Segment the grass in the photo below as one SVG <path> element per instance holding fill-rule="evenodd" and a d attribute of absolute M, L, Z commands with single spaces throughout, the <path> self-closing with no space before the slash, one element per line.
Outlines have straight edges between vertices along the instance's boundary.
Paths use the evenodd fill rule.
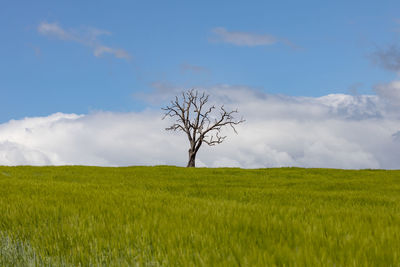
<path fill-rule="evenodd" d="M 312 169 L 289 168 L 248 170 L 227 168 L 215 169 L 192 169 L 162 166 L 153 167 L 106 168 L 77 166 L 73 167 L 0 167 L 0 266 L 215 266 L 400 266 L 400 171 L 368 170 L 355 171 L 349 170 Z"/>

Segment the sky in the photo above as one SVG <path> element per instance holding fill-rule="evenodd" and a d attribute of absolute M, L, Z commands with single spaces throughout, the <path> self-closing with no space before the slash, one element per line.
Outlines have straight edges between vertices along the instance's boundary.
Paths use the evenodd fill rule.
<path fill-rule="evenodd" d="M 0 91 L 2 102 L 0 106 L 0 165 L 55 165 L 76 164 L 114 166 L 167 164 L 182 166 L 186 165 L 187 145 L 184 136 L 163 131 L 171 121 L 163 120 L 161 108 L 180 91 L 192 88 L 207 92 L 216 103 L 238 109 L 247 122 L 239 127 L 239 135 L 229 132 L 227 142 L 215 147 L 203 147 L 198 156 L 200 166 L 233 166 L 247 168 L 293 166 L 306 167 L 359 168 L 400 168 L 399 154 L 400 146 L 400 1 L 235 1 L 3 1 L 0 10 Z"/>

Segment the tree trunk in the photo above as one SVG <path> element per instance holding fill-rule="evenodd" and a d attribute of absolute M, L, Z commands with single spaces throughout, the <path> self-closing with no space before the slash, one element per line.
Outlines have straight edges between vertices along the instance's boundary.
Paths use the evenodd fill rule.
<path fill-rule="evenodd" d="M 188 162 L 187 167 L 195 167 L 195 164 L 196 152 L 195 152 L 191 149 L 189 149 L 189 158 Z"/>

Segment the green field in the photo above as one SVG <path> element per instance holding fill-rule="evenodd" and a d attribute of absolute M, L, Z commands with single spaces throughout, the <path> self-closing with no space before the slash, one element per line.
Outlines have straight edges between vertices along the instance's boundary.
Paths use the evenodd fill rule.
<path fill-rule="evenodd" d="M 118 168 L 78 167 L 0 167 L 0 266 L 155 266 L 400 266 L 400 171 L 367 170 L 357 171 L 344 170 L 288 168 L 248 170 L 229 168 L 216 169 L 165 167 L 136 167 Z"/>

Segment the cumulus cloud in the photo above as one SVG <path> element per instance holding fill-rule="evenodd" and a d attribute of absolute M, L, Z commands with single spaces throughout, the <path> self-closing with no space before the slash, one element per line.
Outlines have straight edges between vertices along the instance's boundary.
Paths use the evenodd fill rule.
<path fill-rule="evenodd" d="M 399 108 L 388 105 L 379 95 L 360 95 L 356 96 L 335 94 L 315 98 L 311 97 L 295 97 L 265 94 L 246 87 L 239 87 L 219 85 L 205 89 L 212 95 L 210 101 L 220 104 L 224 103 L 227 108 L 238 108 L 241 115 L 245 116 L 246 122 L 237 127 L 238 136 L 229 129 L 225 129 L 228 137 L 224 143 L 214 147 L 203 146 L 199 151 L 197 165 L 213 167 L 230 166 L 249 168 L 291 166 L 345 168 L 400 168 L 400 144 L 399 140 L 400 124 Z M 188 144 L 183 134 L 163 131 L 172 121 L 161 120 L 162 114 L 161 110 L 155 109 L 141 112 L 124 113 L 100 112 L 83 115 L 57 113 L 46 117 L 27 118 L 20 120 L 13 120 L 0 125 L 0 165 L 18 165 L 22 164 L 43 165 L 55 165 L 74 164 L 112 166 L 168 164 L 182 166 L 186 165 Z"/>
<path fill-rule="evenodd" d="M 158 112 L 125 113 L 99 112 L 94 114 L 82 115 L 57 113 L 46 117 L 27 118 L 20 120 L 13 120 L 0 125 L 0 164 L 11 165 L 19 165 L 23 164 L 42 165 L 51 164 L 55 165 L 74 164 L 110 166 L 168 164 L 169 151 L 177 150 L 183 155 L 177 155 L 175 163 L 183 159 L 185 153 L 174 147 L 174 142 L 178 136 L 166 136 L 162 129 L 166 125 Z"/>
<path fill-rule="evenodd" d="M 105 54 L 110 54 L 118 58 L 125 59 L 130 59 L 131 57 L 129 53 L 122 49 L 118 48 L 113 48 L 105 45 L 100 42 L 99 37 L 103 35 L 111 35 L 110 32 L 90 27 L 87 27 L 80 31 L 73 29 L 66 30 L 56 23 L 51 23 L 43 22 L 39 24 L 37 29 L 39 33 L 45 36 L 56 38 L 60 40 L 76 42 L 89 47 L 93 50 L 93 54 L 97 57 L 99 57 Z"/>
<path fill-rule="evenodd" d="M 266 34 L 258 34 L 246 32 L 233 31 L 229 31 L 222 27 L 217 27 L 212 30 L 213 34 L 214 32 L 215 37 L 212 41 L 223 42 L 233 44 L 239 46 L 262 46 L 275 44 L 278 41 L 276 37 Z"/>

